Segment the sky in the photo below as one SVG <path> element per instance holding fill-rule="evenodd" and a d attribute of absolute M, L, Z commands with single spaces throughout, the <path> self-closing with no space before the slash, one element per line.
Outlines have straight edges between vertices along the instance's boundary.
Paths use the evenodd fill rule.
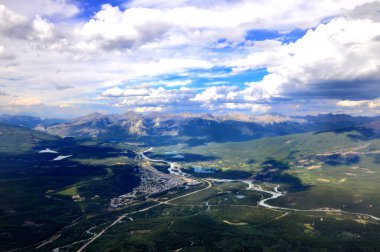
<path fill-rule="evenodd" d="M 73 117 L 94 112 L 107 113 L 122 113 L 128 111 L 143 113 L 159 112 L 168 113 L 210 113 L 214 114 L 241 113 L 256 115 L 274 112 L 289 115 L 300 115 L 324 113 L 345 113 L 353 115 L 380 115 L 380 1 L 368 0 L 289 0 L 285 1 L 275 0 L 116 0 L 109 1 L 94 0 L 0 0 L 0 113 L 34 115 L 44 117 Z"/>

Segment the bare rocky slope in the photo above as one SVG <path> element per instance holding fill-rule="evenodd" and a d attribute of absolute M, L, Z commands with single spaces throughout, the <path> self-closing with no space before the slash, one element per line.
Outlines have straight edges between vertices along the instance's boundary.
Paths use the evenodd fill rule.
<path fill-rule="evenodd" d="M 339 115 L 327 114 L 315 116 L 295 117 L 289 117 L 277 114 L 268 114 L 256 116 L 252 116 L 239 114 L 217 115 L 205 114 L 201 115 L 186 113 L 177 115 L 169 114 L 157 113 L 146 115 L 139 114 L 132 112 L 128 112 L 123 114 L 112 114 L 108 115 L 97 113 L 93 113 L 89 115 L 76 118 L 68 122 L 64 123 L 47 126 L 38 125 L 37 129 L 53 135 L 79 137 L 96 137 L 112 139 L 155 136 L 160 137 L 165 136 L 172 137 L 183 136 L 201 138 L 206 138 L 213 141 L 229 141 L 234 140 L 238 141 L 265 137 L 336 129 L 348 127 L 356 127 L 362 125 L 373 123 L 379 119 L 375 117 L 354 117 L 347 115 Z"/>

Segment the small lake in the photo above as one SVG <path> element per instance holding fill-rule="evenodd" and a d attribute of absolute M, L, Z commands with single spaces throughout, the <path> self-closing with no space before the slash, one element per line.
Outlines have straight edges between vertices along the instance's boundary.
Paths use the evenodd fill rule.
<path fill-rule="evenodd" d="M 203 178 L 207 178 L 226 179 L 243 179 L 252 176 L 252 174 L 248 172 L 235 170 L 225 171 L 209 168 L 198 166 L 190 166 L 192 167 L 182 169 L 183 172 L 190 174 L 196 177 Z"/>
<path fill-rule="evenodd" d="M 217 171 L 214 169 L 210 168 L 206 168 L 199 166 L 192 166 L 193 172 L 197 173 L 201 173 L 205 174 L 210 173 L 214 173 Z"/>
<path fill-rule="evenodd" d="M 176 151 L 168 151 L 163 153 L 166 155 L 176 155 L 179 153 Z"/>

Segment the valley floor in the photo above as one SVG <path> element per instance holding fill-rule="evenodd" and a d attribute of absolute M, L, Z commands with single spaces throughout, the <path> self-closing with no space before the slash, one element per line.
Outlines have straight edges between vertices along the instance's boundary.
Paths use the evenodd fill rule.
<path fill-rule="evenodd" d="M 235 143 L 213 143 L 197 146 L 179 144 L 149 148 L 143 143 L 116 142 L 60 140 L 40 144 L 30 152 L 15 155 L 0 154 L 0 169 L 2 176 L 0 180 L 0 250 L 39 251 L 373 251 L 380 251 L 380 195 L 378 191 L 380 139 L 359 140 L 348 135 L 328 132 L 320 134 L 302 134 Z M 66 158 L 56 160 L 60 155 Z"/>

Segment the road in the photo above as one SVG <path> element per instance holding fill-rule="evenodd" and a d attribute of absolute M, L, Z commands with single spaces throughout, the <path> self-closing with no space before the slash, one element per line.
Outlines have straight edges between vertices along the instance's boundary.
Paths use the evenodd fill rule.
<path fill-rule="evenodd" d="M 365 216 L 373 219 L 379 221 L 380 218 L 372 215 L 360 213 L 354 213 L 345 211 L 338 209 L 314 209 L 308 210 L 289 208 L 273 206 L 265 202 L 281 197 L 285 195 L 285 193 L 278 190 L 279 185 L 274 188 L 274 191 L 265 190 L 260 185 L 255 185 L 250 181 L 242 180 L 238 180 L 238 181 L 249 184 L 247 189 L 270 194 L 271 196 L 267 198 L 264 198 L 258 202 L 258 205 L 265 208 L 271 209 L 288 211 L 307 212 L 322 212 L 343 213 L 347 214 Z M 111 228 L 130 215 L 147 211 L 151 209 L 161 205 L 168 204 L 173 201 L 182 198 L 195 194 L 208 189 L 212 187 L 212 183 L 208 180 L 202 179 L 203 182 L 208 185 L 206 187 L 165 201 L 157 201 L 156 205 L 151 206 L 132 212 L 127 213 L 122 215 L 96 235 L 85 243 L 77 252 L 83 251 L 91 244 L 100 237 Z M 157 160 L 151 159 L 144 154 L 144 153 L 153 149 L 154 148 L 149 148 L 145 150 L 137 153 L 137 158 L 149 161 L 158 162 L 167 162 L 172 168 L 172 163 L 164 160 Z M 222 180 L 212 179 L 212 181 L 228 182 L 231 180 Z M 288 215 L 288 212 L 278 217 L 280 218 L 284 217 Z"/>
<path fill-rule="evenodd" d="M 278 191 L 279 185 L 276 186 L 273 191 L 266 190 L 262 188 L 262 187 L 258 185 L 254 185 L 251 181 L 242 180 L 241 182 L 248 184 L 248 188 L 247 189 L 270 194 L 271 196 L 267 198 L 264 198 L 258 202 L 258 205 L 264 207 L 264 208 L 280 210 L 288 211 L 301 212 L 322 212 L 337 213 L 341 213 L 353 215 L 357 215 L 367 217 L 380 222 L 380 218 L 376 216 L 368 214 L 345 211 L 340 209 L 325 208 L 311 209 L 299 209 L 283 207 L 274 206 L 267 203 L 266 202 L 270 200 L 285 196 L 285 192 Z"/>
<path fill-rule="evenodd" d="M 206 180 L 201 180 L 207 184 L 207 186 L 206 187 L 186 194 L 170 199 L 166 200 L 167 201 L 158 202 L 158 204 L 151 206 L 132 212 L 127 213 L 122 215 L 109 225 L 96 235 L 87 242 L 79 249 L 76 251 L 79 252 L 84 251 L 88 246 L 100 237 L 108 230 L 130 215 L 137 213 L 144 212 L 161 205 L 170 203 L 172 201 L 192 195 L 208 189 L 212 187 L 212 185 L 210 181 Z"/>

